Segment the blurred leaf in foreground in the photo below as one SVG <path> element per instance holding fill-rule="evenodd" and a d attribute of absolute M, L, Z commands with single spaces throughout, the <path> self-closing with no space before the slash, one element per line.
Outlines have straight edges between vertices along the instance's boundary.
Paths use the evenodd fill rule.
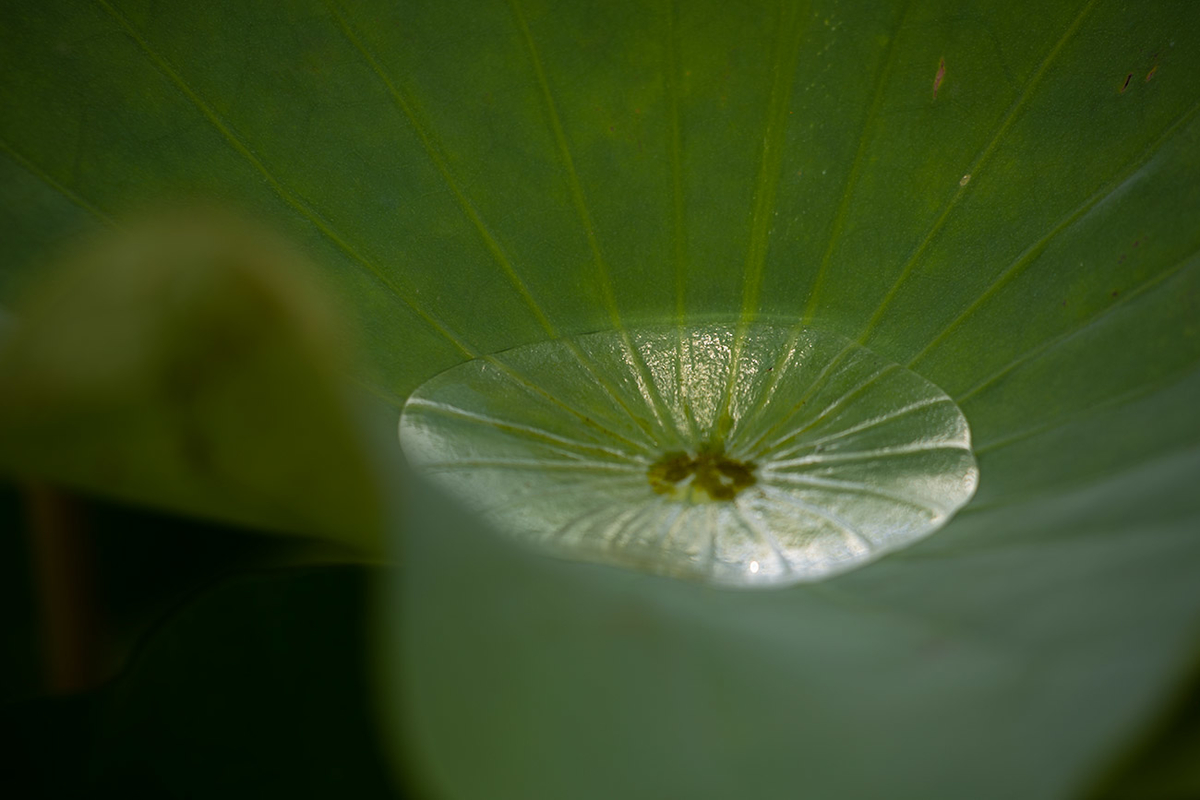
<path fill-rule="evenodd" d="M 402 579 L 392 582 L 377 629 L 388 659 L 382 671 L 403 768 L 416 768 L 432 796 L 471 798 L 751 797 L 1024 799 L 1078 797 L 1166 703 L 1194 647 L 1200 551 L 1195 542 L 1200 509 L 1184 487 L 1200 467 L 1200 452 L 1158 458 L 1106 481 L 1007 506 L 959 515 L 946 529 L 905 551 L 825 582 L 773 591 L 730 592 L 614 568 L 555 562 L 522 549 L 450 510 L 436 492 L 408 491 Z"/>
<path fill-rule="evenodd" d="M 339 385 L 342 332 L 310 278 L 303 259 L 264 229 L 223 212 L 193 209 L 158 215 L 80 247 L 32 300 L 0 356 L 0 467 L 12 474 L 38 476 L 120 499 L 261 528 L 321 535 L 369 549 L 375 538 L 376 486 L 364 459 Z"/>
<path fill-rule="evenodd" d="M 1176 707 L 1124 761 L 1116 764 L 1111 776 L 1088 800 L 1189 800 L 1200 796 L 1200 672 L 1194 672 L 1189 685 L 1177 698 Z"/>

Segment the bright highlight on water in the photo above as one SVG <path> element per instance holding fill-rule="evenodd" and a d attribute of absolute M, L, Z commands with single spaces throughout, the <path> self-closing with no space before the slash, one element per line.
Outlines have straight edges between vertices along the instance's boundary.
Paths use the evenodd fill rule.
<path fill-rule="evenodd" d="M 425 383 L 409 398 L 400 419 L 400 442 L 412 463 L 512 537 L 564 556 L 730 586 L 776 586 L 824 578 L 866 563 L 936 531 L 972 497 L 979 479 L 966 420 L 952 400 L 928 380 L 839 336 L 814 330 L 768 325 L 705 324 L 612 331 L 530 345 L 456 366 Z"/>

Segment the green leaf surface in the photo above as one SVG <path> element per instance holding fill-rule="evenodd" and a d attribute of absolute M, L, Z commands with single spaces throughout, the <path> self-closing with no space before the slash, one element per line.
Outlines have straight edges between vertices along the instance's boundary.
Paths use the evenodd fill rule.
<path fill-rule="evenodd" d="M 914 1 L 904 3 L 500 2 L 197 4 L 53 0 L 5 4 L 0 29 L 0 161 L 5 249 L 0 298 L 7 305 L 32 278 L 45 244 L 158 198 L 197 192 L 255 207 L 290 232 L 324 268 L 333 292 L 364 333 L 368 382 L 398 406 L 421 382 L 466 359 L 564 335 L 667 321 L 776 321 L 839 333 L 926 377 L 954 399 L 969 420 L 981 477 L 976 498 L 948 527 L 914 548 L 822 585 L 748 597 L 526 556 L 427 509 L 409 526 L 403 669 L 407 739 L 436 789 L 457 796 L 1059 797 L 1079 790 L 1160 707 L 1191 653 L 1200 610 L 1197 478 L 1200 386 L 1200 15 L 1192 3 Z"/>

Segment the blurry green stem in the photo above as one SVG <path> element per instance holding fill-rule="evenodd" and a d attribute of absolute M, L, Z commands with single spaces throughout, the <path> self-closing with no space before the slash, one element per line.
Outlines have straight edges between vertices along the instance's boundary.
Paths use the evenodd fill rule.
<path fill-rule="evenodd" d="M 78 500 L 61 490 L 42 483 L 30 483 L 25 490 L 27 529 L 31 539 L 32 570 L 37 582 L 41 612 L 43 660 L 47 690 L 56 694 L 76 692 L 93 687 L 100 679 L 98 651 L 100 618 L 94 583 L 94 562 L 84 508 Z"/>

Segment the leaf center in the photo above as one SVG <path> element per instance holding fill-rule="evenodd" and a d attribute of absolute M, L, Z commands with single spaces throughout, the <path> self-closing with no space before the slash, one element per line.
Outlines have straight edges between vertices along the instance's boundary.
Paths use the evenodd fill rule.
<path fill-rule="evenodd" d="M 695 455 L 679 451 L 668 452 L 647 469 L 647 479 L 654 492 L 675 499 L 693 502 L 720 501 L 731 501 L 743 490 L 757 482 L 754 462 L 737 460 L 726 455 L 722 445 L 704 444 Z"/>

